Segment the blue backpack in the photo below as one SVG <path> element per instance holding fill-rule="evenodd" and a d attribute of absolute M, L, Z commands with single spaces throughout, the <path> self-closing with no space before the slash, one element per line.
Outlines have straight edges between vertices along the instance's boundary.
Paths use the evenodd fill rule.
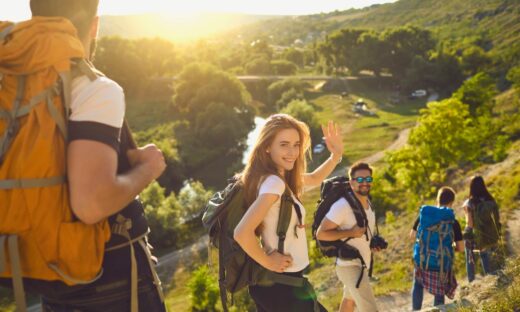
<path fill-rule="evenodd" d="M 423 270 L 430 271 L 438 271 L 442 274 L 451 270 L 454 255 L 454 251 L 452 245 L 454 241 L 453 225 L 455 221 L 455 216 L 453 210 L 446 207 L 422 206 L 420 210 L 419 223 L 414 250 L 414 260 L 416 265 Z"/>

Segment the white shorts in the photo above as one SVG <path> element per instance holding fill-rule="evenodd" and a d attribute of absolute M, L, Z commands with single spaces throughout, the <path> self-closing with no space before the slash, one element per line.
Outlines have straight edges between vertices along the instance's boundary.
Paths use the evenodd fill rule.
<path fill-rule="evenodd" d="M 336 272 L 339 279 L 343 284 L 343 299 L 353 300 L 355 303 L 358 311 L 363 312 L 374 312 L 378 311 L 375 298 L 369 280 L 367 269 L 364 270 L 363 275 L 359 288 L 356 288 L 356 284 L 359 278 L 362 266 L 353 265 L 348 266 L 336 266 Z"/>

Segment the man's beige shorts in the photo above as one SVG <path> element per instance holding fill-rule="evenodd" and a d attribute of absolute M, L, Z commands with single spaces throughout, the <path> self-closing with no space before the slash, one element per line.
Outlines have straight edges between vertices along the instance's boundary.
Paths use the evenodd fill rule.
<path fill-rule="evenodd" d="M 364 274 L 358 289 L 356 286 L 361 270 L 361 266 L 353 265 L 349 266 L 336 266 L 336 272 L 339 279 L 343 284 L 343 299 L 349 299 L 354 301 L 359 312 L 376 312 L 377 310 L 376 302 L 369 280 L 366 268 L 363 274 Z"/>

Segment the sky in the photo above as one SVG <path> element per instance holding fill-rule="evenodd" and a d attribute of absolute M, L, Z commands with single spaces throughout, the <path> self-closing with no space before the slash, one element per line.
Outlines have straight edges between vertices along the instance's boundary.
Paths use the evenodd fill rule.
<path fill-rule="evenodd" d="M 379 3 L 395 2 L 397 0 L 300 0 L 296 1 L 264 0 L 186 0 L 181 1 L 177 0 L 100 0 L 100 4 L 99 11 L 100 15 L 121 15 L 147 13 L 168 13 L 174 15 L 192 14 L 202 12 L 233 12 L 266 15 L 301 15 L 325 12 L 325 13 L 337 10 L 345 10 L 351 8 L 360 8 Z M 20 21 L 30 18 L 29 0 L 0 0 L 0 20 Z"/>

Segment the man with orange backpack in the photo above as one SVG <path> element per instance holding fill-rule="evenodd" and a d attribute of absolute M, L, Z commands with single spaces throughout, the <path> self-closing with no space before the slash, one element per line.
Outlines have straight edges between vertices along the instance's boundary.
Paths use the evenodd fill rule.
<path fill-rule="evenodd" d="M 14 289 L 18 310 L 25 311 L 24 289 L 42 295 L 43 311 L 138 311 L 165 311 L 160 283 L 152 264 L 152 257 L 146 239 L 148 227 L 141 204 L 134 198 L 166 168 L 162 152 L 153 145 L 137 148 L 124 121 L 125 102 L 122 87 L 95 70 L 90 62 L 99 24 L 97 13 L 98 0 L 30 0 L 33 19 L 16 24 L 0 22 L 0 282 Z"/>

